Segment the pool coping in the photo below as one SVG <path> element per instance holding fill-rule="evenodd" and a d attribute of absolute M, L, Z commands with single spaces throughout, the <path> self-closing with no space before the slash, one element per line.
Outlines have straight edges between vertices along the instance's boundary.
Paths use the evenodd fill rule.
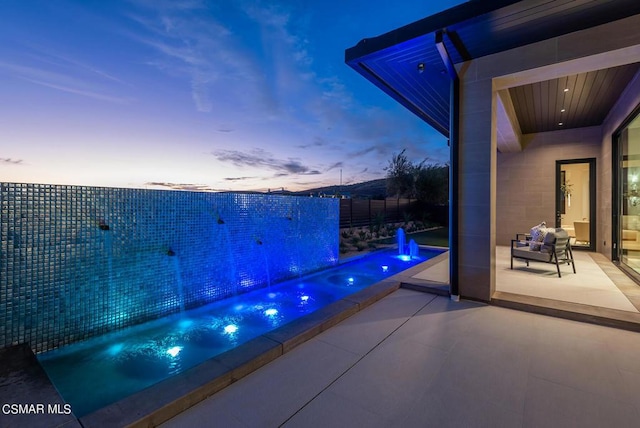
<path fill-rule="evenodd" d="M 208 360 L 196 366 L 78 419 L 84 428 L 111 426 L 146 427 L 159 425 L 272 361 L 322 332 L 330 328 L 402 287 L 409 287 L 407 281 L 425 291 L 443 295 L 449 292 L 443 290 L 440 284 L 426 282 L 415 285 L 416 281 L 412 276 L 437 262 L 441 254 L 326 306 L 310 314 L 306 315 Z"/>

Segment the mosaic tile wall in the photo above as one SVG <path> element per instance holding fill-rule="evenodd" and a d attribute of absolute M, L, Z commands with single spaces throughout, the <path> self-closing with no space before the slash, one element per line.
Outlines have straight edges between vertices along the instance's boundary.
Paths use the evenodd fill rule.
<path fill-rule="evenodd" d="M 19 343 L 28 343 L 35 352 L 50 350 L 60 346 L 210 302 L 336 264 L 338 259 L 339 200 L 259 194 L 208 193 L 28 184 L 0 183 L 0 348 Z"/>

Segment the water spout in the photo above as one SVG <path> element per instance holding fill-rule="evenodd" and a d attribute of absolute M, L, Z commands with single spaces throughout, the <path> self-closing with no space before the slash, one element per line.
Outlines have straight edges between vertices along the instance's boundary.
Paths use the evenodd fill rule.
<path fill-rule="evenodd" d="M 265 271 L 267 278 L 267 285 L 270 289 L 271 284 L 269 262 L 266 250 L 264 249 L 262 240 L 260 238 L 256 238 L 256 242 L 260 247 L 264 261 Z"/>
<path fill-rule="evenodd" d="M 114 285 L 113 276 L 113 242 L 111 233 L 103 234 L 103 248 L 106 253 L 107 271 L 107 276 L 108 290 L 107 301 L 111 306 L 113 303 L 118 301 Z M 108 225 L 104 230 L 101 225 L 101 230 L 109 231 Z"/>
<path fill-rule="evenodd" d="M 419 247 L 415 240 L 411 239 L 409 243 L 409 254 L 411 259 L 416 258 L 418 257 L 419 253 Z"/>
<path fill-rule="evenodd" d="M 178 300 L 181 314 L 185 309 L 184 298 L 184 294 L 183 283 L 181 273 L 181 269 L 179 259 L 174 251 L 170 248 L 169 248 L 166 255 L 170 257 L 170 262 L 176 279 L 177 287 Z"/>
<path fill-rule="evenodd" d="M 228 266 L 228 275 L 227 277 L 231 286 L 231 292 L 234 296 L 238 294 L 238 277 L 236 271 L 236 259 L 233 248 L 232 241 L 228 225 L 224 221 L 220 222 L 221 218 L 219 216 L 217 223 L 219 226 L 218 230 L 222 233 L 221 238 L 224 239 L 223 246 L 226 246 L 226 253 L 228 257 L 228 263 L 225 265 Z"/>
<path fill-rule="evenodd" d="M 405 255 L 405 233 L 403 229 L 398 227 L 397 232 L 398 253 L 400 256 Z"/>

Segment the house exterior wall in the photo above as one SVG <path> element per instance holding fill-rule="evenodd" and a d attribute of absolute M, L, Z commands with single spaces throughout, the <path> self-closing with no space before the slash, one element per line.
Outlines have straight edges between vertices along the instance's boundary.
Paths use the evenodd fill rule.
<path fill-rule="evenodd" d="M 555 198 L 556 160 L 565 160 L 585 158 L 596 158 L 596 174 L 598 178 L 602 163 L 601 154 L 601 127 L 590 127 L 588 128 L 574 129 L 525 135 L 526 147 L 522 152 L 510 153 L 497 153 L 497 186 L 496 221 L 499 226 L 496 232 L 496 245 L 509 245 L 516 233 L 528 232 L 531 227 L 545 220 L 549 227 L 555 227 Z"/>
<path fill-rule="evenodd" d="M 458 192 L 459 206 L 458 242 L 460 247 L 458 263 L 459 293 L 461 297 L 485 301 L 489 301 L 495 289 L 495 248 L 497 240 L 496 224 L 500 225 L 500 240 L 504 243 L 503 224 L 498 221 L 497 208 L 498 201 L 497 152 L 495 115 L 496 103 L 496 78 L 502 78 L 503 86 L 509 75 L 520 73 L 537 76 L 542 80 L 561 63 L 579 65 L 581 60 L 628 47 L 640 45 L 640 16 L 633 16 L 619 21 L 554 38 L 458 64 L 458 72 L 461 80 L 459 162 L 460 171 Z M 589 148 L 580 148 L 577 141 L 554 148 L 563 158 L 584 157 L 585 152 L 594 153 L 602 165 L 605 154 L 595 143 L 602 140 L 594 130 L 586 130 L 582 135 L 589 140 Z M 529 156 L 547 156 L 536 152 L 536 146 L 555 136 L 539 134 L 529 144 L 532 155 L 525 154 L 523 159 Z M 538 214 L 552 218 L 547 208 L 541 208 L 540 212 L 531 214 L 534 221 L 542 219 Z M 623 64 L 628 57 L 628 52 L 620 51 L 616 60 Z M 611 211 L 609 206 L 609 214 L 601 208 L 598 214 L 600 219 L 610 217 Z M 600 68 L 612 67 L 612 62 L 603 63 Z M 540 189 L 540 195 L 544 192 L 553 192 L 553 186 L 548 190 Z M 500 162 L 509 162 L 508 157 Z M 513 87 L 519 83 L 514 79 Z M 535 185 L 545 184 L 539 181 Z"/>

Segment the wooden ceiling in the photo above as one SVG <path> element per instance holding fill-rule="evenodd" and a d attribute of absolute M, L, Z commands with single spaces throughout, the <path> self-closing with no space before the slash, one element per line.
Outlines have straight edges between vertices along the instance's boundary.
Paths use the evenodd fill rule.
<path fill-rule="evenodd" d="M 601 125 L 609 112 L 628 84 L 640 68 L 640 62 L 627 65 L 577 74 L 508 89 L 509 90 L 522 134 L 526 134 L 564 129 L 585 127 Z"/>

